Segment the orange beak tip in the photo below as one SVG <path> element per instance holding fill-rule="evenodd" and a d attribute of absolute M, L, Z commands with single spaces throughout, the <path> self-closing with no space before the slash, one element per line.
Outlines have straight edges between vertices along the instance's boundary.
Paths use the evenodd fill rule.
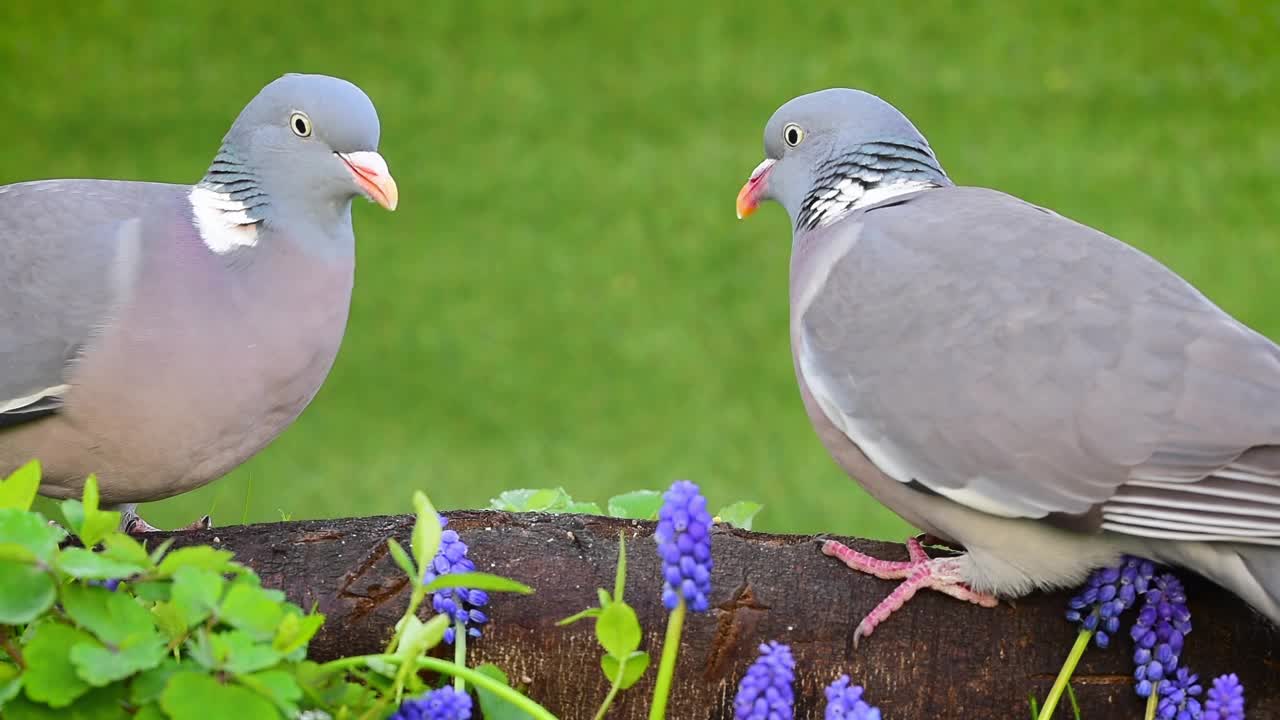
<path fill-rule="evenodd" d="M 394 211 L 398 205 L 398 187 L 381 155 L 371 151 L 339 153 L 339 157 L 346 163 L 361 191 L 372 201 L 390 211 Z"/>
<path fill-rule="evenodd" d="M 758 208 L 761 197 L 766 191 L 766 184 L 768 173 L 776 162 L 771 159 L 765 159 L 753 171 L 749 179 L 739 191 L 736 202 L 736 211 L 738 219 L 744 219 L 754 213 Z"/>

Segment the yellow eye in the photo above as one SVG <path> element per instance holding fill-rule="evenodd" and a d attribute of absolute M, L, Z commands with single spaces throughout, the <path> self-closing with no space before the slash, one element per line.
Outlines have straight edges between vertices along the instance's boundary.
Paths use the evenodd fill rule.
<path fill-rule="evenodd" d="M 290 117 L 289 124 L 295 135 L 304 138 L 311 136 L 312 132 L 311 122 L 306 114 L 299 111 L 294 111 Z"/>
<path fill-rule="evenodd" d="M 788 146 L 795 147 L 804 139 L 804 130 L 798 125 L 794 123 L 788 123 L 783 130 L 783 137 L 784 141 Z"/>

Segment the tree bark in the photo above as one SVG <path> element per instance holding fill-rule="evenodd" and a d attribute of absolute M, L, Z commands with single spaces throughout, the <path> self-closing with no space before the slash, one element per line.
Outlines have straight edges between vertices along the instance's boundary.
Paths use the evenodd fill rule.
<path fill-rule="evenodd" d="M 1039 594 L 990 610 L 927 591 L 921 593 L 854 649 L 851 637 L 859 620 L 893 588 L 893 583 L 855 573 L 820 552 L 812 537 L 762 534 L 718 526 L 713 535 L 713 610 L 687 616 L 668 716 L 680 720 L 729 720 L 736 686 L 763 641 L 790 643 L 796 659 L 796 718 L 821 718 L 824 687 L 843 672 L 866 687 L 866 698 L 883 709 L 885 718 L 1029 718 L 1029 696 L 1044 699 L 1077 634 L 1063 616 L 1068 593 Z M 607 691 L 591 620 L 557 628 L 556 621 L 597 603 L 596 588 L 613 588 L 619 533 L 626 534 L 628 551 L 626 599 L 638 612 L 653 665 L 637 685 L 621 694 L 609 717 L 624 720 L 645 719 L 667 616 L 660 600 L 661 573 L 652 538 L 654 524 L 580 515 L 521 514 L 469 511 L 445 513 L 467 544 L 478 569 L 514 578 L 537 589 L 532 597 L 493 593 L 483 637 L 469 644 L 471 663 L 494 662 L 530 695 L 564 720 L 590 718 Z M 386 540 L 394 537 L 407 548 L 413 520 L 407 515 L 217 528 L 176 534 L 178 545 L 210 542 L 226 548 L 305 609 L 315 603 L 328 619 L 310 646 L 316 660 L 381 651 L 408 601 L 408 583 L 387 552 Z M 1246 686 L 1250 720 L 1280 718 L 1280 632 L 1235 597 L 1186 572 L 1178 573 L 1187 585 L 1194 628 L 1187 640 L 1183 663 L 1199 673 L 1206 689 L 1213 676 L 1235 671 Z M 1088 649 L 1072 683 L 1085 719 L 1141 718 L 1143 703 L 1133 692 L 1132 644 L 1125 629 L 1108 650 Z M 881 558 L 907 559 L 903 546 L 855 539 L 849 545 Z M 1072 717 L 1065 697 L 1057 717 Z"/>

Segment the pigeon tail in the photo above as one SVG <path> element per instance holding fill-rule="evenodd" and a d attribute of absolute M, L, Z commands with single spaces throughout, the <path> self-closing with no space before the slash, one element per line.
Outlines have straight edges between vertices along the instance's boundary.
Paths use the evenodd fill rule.
<path fill-rule="evenodd" d="M 1153 559 L 1192 570 L 1240 597 L 1261 614 L 1280 627 L 1280 546 L 1193 542 L 1162 543 L 1151 544 Z"/>

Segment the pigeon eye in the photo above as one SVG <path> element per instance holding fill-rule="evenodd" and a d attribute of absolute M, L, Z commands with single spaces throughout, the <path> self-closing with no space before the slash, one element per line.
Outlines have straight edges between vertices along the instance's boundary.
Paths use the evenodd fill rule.
<path fill-rule="evenodd" d="M 295 135 L 304 138 L 311 136 L 312 132 L 311 122 L 306 114 L 301 112 L 295 112 L 291 115 L 289 124 Z"/>
<path fill-rule="evenodd" d="M 783 130 L 783 139 L 788 146 L 795 147 L 804 139 L 804 130 L 798 125 L 794 123 L 790 123 L 785 126 Z"/>

